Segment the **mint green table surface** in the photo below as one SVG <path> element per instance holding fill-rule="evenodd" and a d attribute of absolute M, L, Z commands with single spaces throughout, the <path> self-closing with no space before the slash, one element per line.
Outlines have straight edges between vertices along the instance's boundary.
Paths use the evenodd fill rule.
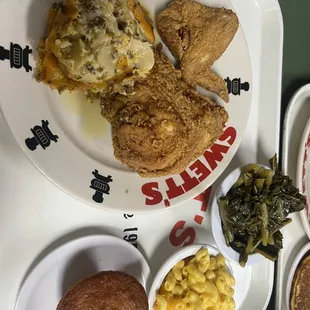
<path fill-rule="evenodd" d="M 284 47 L 282 92 L 283 96 L 282 101 L 282 116 L 288 103 L 288 102 L 295 91 L 301 86 L 307 83 L 310 83 L 310 39 L 309 35 L 310 25 L 310 0 L 278 0 L 281 6 L 284 22 Z"/>

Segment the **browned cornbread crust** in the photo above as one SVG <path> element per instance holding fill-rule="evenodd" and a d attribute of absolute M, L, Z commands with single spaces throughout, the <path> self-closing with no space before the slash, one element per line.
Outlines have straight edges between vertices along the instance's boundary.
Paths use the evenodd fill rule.
<path fill-rule="evenodd" d="M 148 310 L 148 301 L 147 296 L 143 287 L 134 277 L 123 272 L 115 271 L 105 271 L 91 275 L 79 281 L 67 292 L 65 294 L 57 307 L 57 310 Z"/>

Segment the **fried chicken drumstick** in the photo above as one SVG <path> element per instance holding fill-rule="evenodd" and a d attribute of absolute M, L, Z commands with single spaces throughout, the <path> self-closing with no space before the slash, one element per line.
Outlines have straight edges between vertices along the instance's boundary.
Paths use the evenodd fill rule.
<path fill-rule="evenodd" d="M 182 75 L 158 49 L 155 55 L 155 64 L 149 75 L 144 79 L 137 80 L 134 95 L 124 96 L 119 94 L 109 95 L 101 99 L 102 114 L 112 125 L 112 135 L 115 157 L 125 164 L 134 169 L 143 177 L 157 177 L 181 172 L 194 160 L 203 154 L 205 150 L 217 140 L 222 133 L 224 125 L 229 118 L 224 108 L 215 105 L 211 100 L 195 91 L 182 79 Z"/>
<path fill-rule="evenodd" d="M 214 62 L 220 58 L 230 44 L 238 29 L 239 23 L 238 18 L 233 11 L 223 8 L 216 8 L 208 7 L 192 0 L 174 0 L 167 9 L 163 10 L 157 17 L 157 23 L 159 34 L 174 56 L 180 61 L 182 73 L 184 78 L 190 85 L 194 86 L 198 85 L 218 95 L 227 102 L 229 100 L 227 88 L 225 82 L 210 69 Z"/>

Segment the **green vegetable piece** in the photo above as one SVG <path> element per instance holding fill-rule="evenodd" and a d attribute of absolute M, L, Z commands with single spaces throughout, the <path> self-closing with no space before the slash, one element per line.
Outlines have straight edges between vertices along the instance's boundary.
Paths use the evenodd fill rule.
<path fill-rule="evenodd" d="M 305 198 L 293 184 L 292 180 L 288 176 L 284 176 L 279 170 L 276 154 L 270 161 L 271 170 L 256 164 L 250 164 L 246 166 L 236 182 L 224 197 L 220 198 L 218 203 L 222 225 L 222 230 L 227 245 L 231 247 L 240 254 L 239 260 L 240 266 L 245 266 L 249 256 L 253 253 L 259 253 L 274 262 L 283 246 L 283 237 L 280 230 L 291 222 L 291 218 L 287 218 L 290 213 L 301 211 L 305 208 L 306 203 Z"/>
<path fill-rule="evenodd" d="M 254 171 L 253 171 L 255 175 L 259 175 L 258 176 L 263 172 L 265 168 L 259 165 L 256 165 L 256 167 Z"/>
<path fill-rule="evenodd" d="M 269 161 L 270 166 L 271 168 L 274 172 L 278 171 L 277 155 L 276 153 Z"/>
<path fill-rule="evenodd" d="M 268 244 L 269 233 L 268 228 L 268 215 L 267 206 L 265 203 L 261 203 L 259 207 L 261 215 L 261 232 L 262 244 L 265 246 L 269 245 Z"/>
<path fill-rule="evenodd" d="M 268 244 L 273 245 L 274 245 L 274 239 L 272 234 L 270 234 L 268 240 Z"/>
<path fill-rule="evenodd" d="M 227 246 L 229 246 L 229 243 L 233 241 L 234 237 L 232 232 L 230 229 L 230 224 L 226 219 L 226 214 L 227 202 L 225 199 L 221 198 L 220 198 L 218 202 L 220 215 L 222 223 L 223 232 Z"/>
<path fill-rule="evenodd" d="M 239 263 L 241 267 L 245 267 L 248 260 L 248 255 L 245 250 L 242 250 L 239 257 Z"/>
<path fill-rule="evenodd" d="M 257 248 L 255 249 L 255 253 L 257 253 L 262 255 L 266 258 L 273 262 L 275 262 L 277 258 L 277 256 L 274 256 L 263 250 L 259 248 Z"/>
<path fill-rule="evenodd" d="M 259 190 L 261 190 L 263 188 L 265 183 L 265 179 L 256 179 L 255 182 L 255 187 Z"/>
<path fill-rule="evenodd" d="M 253 188 L 253 192 L 254 194 L 258 194 L 258 190 L 256 186 L 254 184 Z"/>
<path fill-rule="evenodd" d="M 245 253 L 249 255 L 250 254 L 252 253 L 254 249 L 253 247 L 253 243 L 254 239 L 253 236 L 250 235 L 248 239 L 247 246 L 245 250 Z"/>
<path fill-rule="evenodd" d="M 268 189 L 272 183 L 272 179 L 274 175 L 274 171 L 270 170 L 264 169 L 265 170 L 261 172 L 260 175 L 261 178 L 265 178 L 265 184 L 267 188 Z"/>
<path fill-rule="evenodd" d="M 243 175 L 244 181 L 245 186 L 250 186 L 252 184 L 253 180 L 253 175 L 250 173 L 246 173 Z"/>
<path fill-rule="evenodd" d="M 241 174 L 236 182 L 233 186 L 232 188 L 237 188 L 241 187 L 244 183 L 244 178 L 243 174 Z"/>
<path fill-rule="evenodd" d="M 254 171 L 254 174 L 256 170 L 259 166 L 256 164 L 248 164 L 245 168 L 244 173 L 252 172 L 253 173 Z"/>

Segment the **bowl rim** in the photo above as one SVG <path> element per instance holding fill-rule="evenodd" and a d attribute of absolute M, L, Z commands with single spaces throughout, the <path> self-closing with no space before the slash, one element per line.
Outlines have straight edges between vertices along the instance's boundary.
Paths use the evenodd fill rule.
<path fill-rule="evenodd" d="M 201 243 L 197 243 L 192 245 L 186 246 L 178 250 L 168 257 L 161 266 L 153 279 L 153 281 L 148 293 L 149 309 L 152 310 L 154 303 L 156 299 L 156 294 L 162 283 L 164 279 L 168 273 L 176 263 L 186 258 L 195 254 L 199 249 L 204 248 L 208 249 L 209 254 L 213 256 L 220 254 L 222 254 L 220 250 L 216 247 L 212 245 L 208 244 Z M 233 270 L 230 261 L 226 260 L 226 267 L 233 277 L 234 275 Z"/>
<path fill-rule="evenodd" d="M 228 183 L 229 179 L 234 178 L 230 185 L 228 187 L 230 188 L 237 180 L 240 174 L 244 168 L 253 163 L 249 163 L 240 166 L 235 169 L 225 177 L 223 181 L 219 185 L 215 191 L 211 204 L 211 226 L 213 237 L 217 247 L 227 260 L 231 262 L 240 266 L 239 261 L 239 253 L 231 248 L 227 246 L 223 236 L 221 223 L 220 216 L 218 209 L 218 199 L 220 195 L 219 194 L 220 190 L 222 190 L 222 187 Z M 263 256 L 257 253 L 249 254 L 248 260 L 245 266 L 252 266 L 257 264 L 264 260 Z M 255 163 L 260 166 L 266 169 L 271 170 L 271 168 L 265 165 Z M 218 229 L 220 224 L 221 229 Z"/>

